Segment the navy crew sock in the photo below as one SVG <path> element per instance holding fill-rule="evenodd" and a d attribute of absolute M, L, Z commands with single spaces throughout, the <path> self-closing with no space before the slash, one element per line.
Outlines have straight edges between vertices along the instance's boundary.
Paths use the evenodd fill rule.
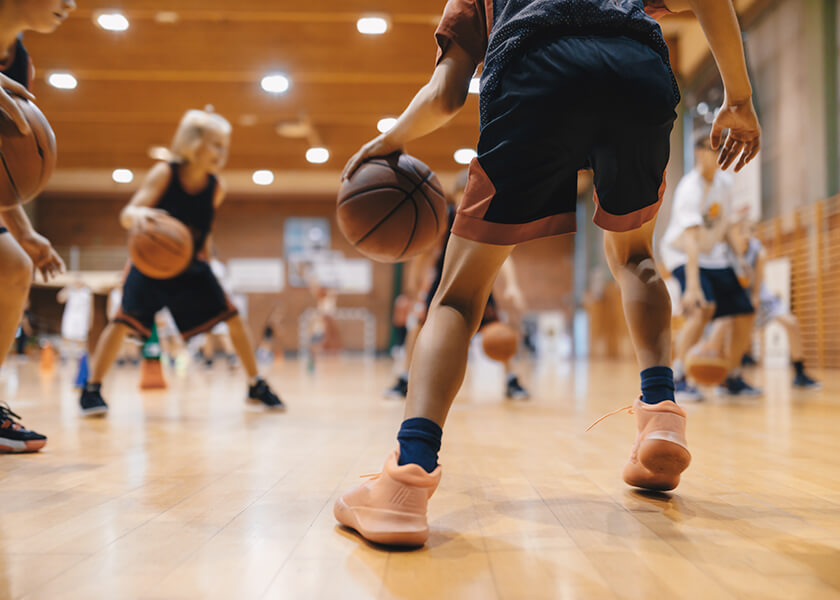
<path fill-rule="evenodd" d="M 397 437 L 400 448 L 399 465 L 412 464 L 417 464 L 430 473 L 437 467 L 438 453 L 441 447 L 442 429 L 434 422 L 426 418 L 419 417 L 408 419 L 403 422 Z"/>
<path fill-rule="evenodd" d="M 675 395 L 674 376 L 671 368 L 663 366 L 654 366 L 641 371 L 641 379 L 642 401 L 649 404 L 657 404 L 664 401 L 675 401 Z"/>

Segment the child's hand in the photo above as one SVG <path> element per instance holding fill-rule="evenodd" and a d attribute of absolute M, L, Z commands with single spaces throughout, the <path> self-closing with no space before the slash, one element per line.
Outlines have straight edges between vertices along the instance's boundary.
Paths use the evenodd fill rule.
<path fill-rule="evenodd" d="M 352 175 L 365 160 L 376 157 L 385 156 L 397 151 L 402 151 L 401 146 L 397 146 L 387 140 L 384 134 L 383 134 L 365 144 L 357 153 L 353 155 L 347 163 L 344 169 L 341 178 L 341 182 L 351 177 Z"/>
<path fill-rule="evenodd" d="M 132 222 L 131 229 L 138 232 L 145 232 L 154 226 L 155 221 L 160 217 L 168 214 L 165 210 L 161 209 L 144 206 L 136 206 L 132 208 L 130 213 Z"/>
<path fill-rule="evenodd" d="M 14 122 L 21 134 L 28 135 L 31 130 L 23 113 L 14 100 L 11 94 L 33 101 L 36 97 L 32 94 L 22 85 L 5 75 L 0 74 L 0 102 L 0 110 L 10 119 Z"/>
<path fill-rule="evenodd" d="M 711 145 L 715 149 L 721 148 L 718 162 L 721 168 L 725 170 L 731 165 L 740 153 L 740 159 L 735 168 L 735 172 L 739 171 L 759 152 L 761 129 L 751 99 L 738 104 L 731 103 L 725 96 L 724 102 L 714 122 L 711 134 Z M 726 140 L 721 147 L 722 134 L 724 129 L 729 130 Z"/>
<path fill-rule="evenodd" d="M 45 282 L 57 275 L 65 270 L 64 262 L 46 238 L 33 230 L 17 240 L 21 247 L 32 260 L 35 266 L 40 272 Z"/>

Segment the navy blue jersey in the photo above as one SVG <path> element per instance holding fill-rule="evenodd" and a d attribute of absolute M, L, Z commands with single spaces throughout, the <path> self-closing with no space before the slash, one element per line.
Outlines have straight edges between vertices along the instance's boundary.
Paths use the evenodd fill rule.
<path fill-rule="evenodd" d="M 194 246 L 194 255 L 203 249 L 212 227 L 215 214 L 214 200 L 218 183 L 216 177 L 210 173 L 206 187 L 196 194 L 189 194 L 182 186 L 179 174 L 179 162 L 170 162 L 171 178 L 169 185 L 156 206 L 166 211 L 173 217 L 185 224 L 192 234 Z"/>
<path fill-rule="evenodd" d="M 30 57 L 22 41 L 22 37 L 19 36 L 9 50 L 7 57 L 0 65 L 0 70 L 3 74 L 24 86 L 28 88 L 30 87 L 33 69 Z"/>
<path fill-rule="evenodd" d="M 641 42 L 655 50 L 670 70 L 669 53 L 660 28 L 654 17 L 667 12 L 662 0 L 449 0 L 436 33 L 439 60 L 451 43 L 456 43 L 469 53 L 476 63 L 484 63 L 481 85 L 482 97 L 493 94 L 507 65 L 530 48 L 550 40 L 567 36 L 625 36 Z M 679 94 L 676 82 L 672 75 L 675 96 Z"/>

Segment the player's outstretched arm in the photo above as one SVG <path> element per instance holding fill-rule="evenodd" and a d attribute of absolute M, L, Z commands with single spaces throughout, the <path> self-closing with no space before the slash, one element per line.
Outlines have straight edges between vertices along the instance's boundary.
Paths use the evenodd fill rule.
<path fill-rule="evenodd" d="M 719 164 L 725 169 L 738 159 L 734 171 L 738 171 L 759 152 L 761 129 L 752 102 L 752 91 L 747 71 L 739 24 L 731 0 L 687 0 L 702 27 L 721 75 L 725 89 L 724 102 L 714 122 L 711 136 L 712 146 L 716 149 L 720 148 Z M 722 144 L 723 130 L 730 130 Z M 672 11 L 671 2 L 666 3 Z"/>
<path fill-rule="evenodd" d="M 402 149 L 406 143 L 435 131 L 449 121 L 463 106 L 467 98 L 470 81 L 474 74 L 477 65 L 465 50 L 456 44 L 451 44 L 433 72 L 430 80 L 417 94 L 400 116 L 392 129 L 367 143 L 349 160 L 342 174 L 342 180 L 348 178 L 365 159 L 377 156 L 383 156 Z"/>

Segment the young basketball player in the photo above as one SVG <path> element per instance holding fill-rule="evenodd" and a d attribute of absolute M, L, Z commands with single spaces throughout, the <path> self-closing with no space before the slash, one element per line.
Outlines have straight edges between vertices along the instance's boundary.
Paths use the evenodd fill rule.
<path fill-rule="evenodd" d="M 721 171 L 707 135 L 699 135 L 695 143 L 695 168 L 683 177 L 675 191 L 670 223 L 663 237 L 661 255 L 664 265 L 679 282 L 682 290 L 681 300 L 686 320 L 677 338 L 674 364 L 677 400 L 702 400 L 700 391 L 688 383 L 683 365 L 689 352 L 695 351 L 707 324 L 713 320 L 728 318 L 734 328 L 727 352 L 732 368 L 723 388 L 731 395 L 759 395 L 760 391 L 744 381 L 739 372 L 740 359 L 748 345 L 754 321 L 754 307 L 738 280 L 730 241 L 730 233 L 737 218 L 734 211 L 733 181 L 730 175 Z"/>
<path fill-rule="evenodd" d="M 469 173 L 465 170 L 457 176 L 452 196 L 453 202 L 447 205 L 448 227 L 436 246 L 416 258 L 409 266 L 408 292 L 419 299 L 407 327 L 405 347 L 405 364 L 394 385 L 385 392 L 387 397 L 396 398 L 405 398 L 408 390 L 408 371 L 418 335 L 441 281 L 446 249 L 450 235 L 450 230 L 454 221 L 457 207 L 461 202 Z M 524 300 L 516 275 L 513 260 L 510 256 L 501 270 L 506 284 L 505 294 L 514 304 L 518 310 L 524 310 Z M 509 362 L 504 365 L 506 374 L 505 397 L 512 399 L 527 399 L 531 395 L 520 383 Z M 479 327 L 499 320 L 495 298 L 491 292 Z M 419 282 L 431 273 L 431 284 L 426 286 Z"/>
<path fill-rule="evenodd" d="M 407 142 L 441 127 L 463 106 L 477 64 L 483 62 L 481 93 L 481 134 L 464 197 L 453 226 L 440 285 L 414 352 L 404 420 L 397 438 L 400 445 L 387 459 L 382 473 L 337 499 L 335 517 L 373 542 L 408 545 L 422 544 L 428 538 L 427 503 L 440 481 L 441 469 L 437 462 L 444 422 L 464 375 L 469 341 L 477 329 L 496 274 L 516 244 L 535 238 L 571 232 L 575 225 L 577 171 L 584 165 L 592 166 L 597 193 L 595 222 L 605 229 L 605 253 L 622 293 L 623 306 L 640 367 L 642 396 L 631 406 L 637 421 L 637 440 L 623 475 L 627 484 L 655 490 L 673 489 L 690 460 L 685 437 L 685 413 L 674 401 L 673 375 L 670 367 L 670 301 L 652 256 L 652 235 L 669 154 L 669 138 L 679 97 L 661 30 L 641 0 L 449 0 L 436 35 L 440 50 L 435 71 L 390 131 L 369 142 L 347 163 L 345 177 L 367 158 L 397 151 Z M 737 19 L 730 0 L 669 0 L 656 3 L 658 9 L 693 9 L 707 35 L 725 84 L 725 98 L 712 132 L 712 145 L 719 148 L 724 128 L 729 130 L 719 158 L 722 167 L 739 169 L 758 152 L 760 131 L 753 107 Z"/>
<path fill-rule="evenodd" d="M 790 352 L 790 358 L 794 371 L 793 386 L 800 389 L 821 389 L 821 384 L 806 373 L 804 349 L 799 321 L 784 305 L 781 299 L 768 288 L 764 281 L 764 269 L 766 261 L 766 253 L 759 239 L 751 234 L 752 225 L 745 220 L 734 226 L 733 249 L 741 265 L 740 272 L 748 283 L 745 290 L 750 296 L 756 311 L 755 328 L 760 330 L 773 322 L 779 323 L 786 330 Z M 734 335 L 734 331 L 728 331 L 728 335 Z"/>
<path fill-rule="evenodd" d="M 154 279 L 144 275 L 132 264 L 124 282 L 121 308 L 100 337 L 91 363 L 91 376 L 80 397 L 82 415 L 102 415 L 108 410 L 100 391 L 102 381 L 120 349 L 125 335 L 132 329 L 145 339 L 149 337 L 156 313 L 163 307 L 169 308 L 182 335 L 186 339 L 208 330 L 221 321 L 227 321 L 232 340 L 249 378 L 248 400 L 280 411 L 286 407 L 259 375 L 251 339 L 236 309 L 229 301 L 206 261 L 199 257 L 209 255 L 205 246 L 217 211 L 224 199 L 224 185 L 217 175 L 226 162 L 231 130 L 230 123 L 218 115 L 209 111 L 189 110 L 182 119 L 172 143 L 173 162 L 155 164 L 144 183 L 121 213 L 120 222 L 125 228 L 143 230 L 162 214 L 168 214 L 184 223 L 193 234 L 194 258 L 185 271 L 170 279 Z"/>
<path fill-rule="evenodd" d="M 34 265 L 46 280 L 64 269 L 64 264 L 48 240 L 35 231 L 21 205 L 0 210 L 0 313 L 0 366 L 13 342 L 30 287 Z M 22 32 L 28 30 L 51 34 L 75 8 L 74 0 L 0 0 L 0 106 L 1 118 L 11 119 L 21 132 L 28 132 L 29 128 L 23 115 L 12 99 L 11 94 L 34 100 L 28 89 L 34 74 L 34 68 L 22 40 Z M 24 427 L 17 421 L 20 417 L 10 410 L 8 406 L 0 405 L 0 452 L 34 452 L 46 445 L 46 437 Z"/>

